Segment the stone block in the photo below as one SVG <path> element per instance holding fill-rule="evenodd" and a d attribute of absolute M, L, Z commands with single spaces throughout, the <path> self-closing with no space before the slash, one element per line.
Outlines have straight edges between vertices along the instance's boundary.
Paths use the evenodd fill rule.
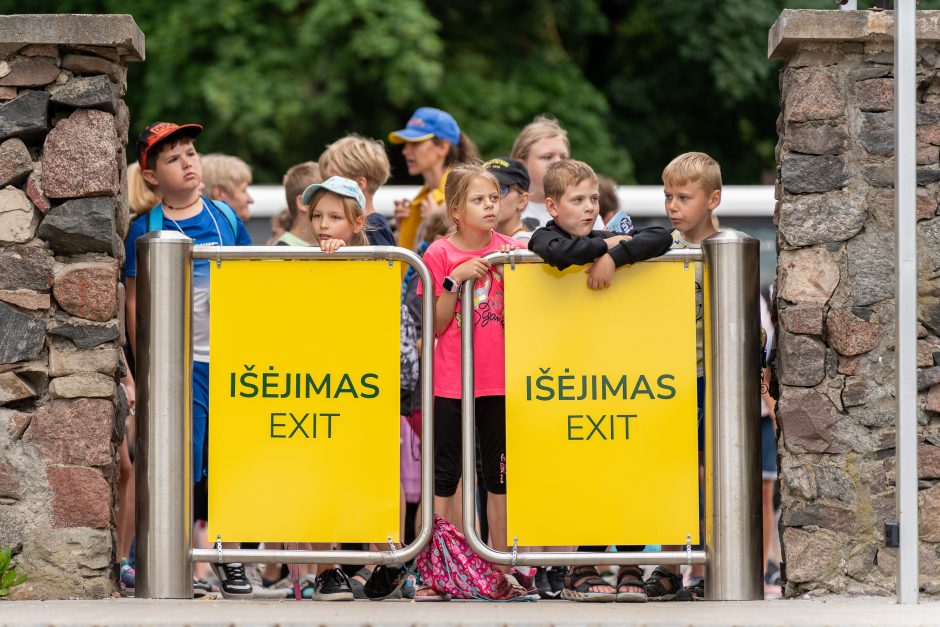
<path fill-rule="evenodd" d="M 12 186 L 8 186 L 0 190 L 0 244 L 11 244 L 27 242 L 33 238 L 40 220 L 40 214 L 36 212 L 32 204 L 24 192 Z"/>
<path fill-rule="evenodd" d="M 817 335 L 821 335 L 823 326 L 823 311 L 821 307 L 813 304 L 806 304 L 804 305 L 796 305 L 780 309 L 778 311 L 779 320 L 783 330 L 793 334 Z"/>
<path fill-rule="evenodd" d="M 7 461 L 0 461 L 0 499 L 21 499 L 24 493 L 17 469 Z"/>
<path fill-rule="evenodd" d="M 805 335 L 797 335 L 781 332 L 777 338 L 778 347 L 777 360 L 777 377 L 780 384 L 805 387 L 811 387 L 819 384 L 825 376 L 825 345 L 818 339 Z"/>
<path fill-rule="evenodd" d="M 57 60 L 59 58 L 57 45 L 49 44 L 31 44 L 19 50 L 18 55 L 26 57 L 49 57 Z"/>
<path fill-rule="evenodd" d="M 118 348 L 112 346 L 86 350 L 77 349 L 66 341 L 54 341 L 50 343 L 49 358 L 49 374 L 54 377 L 64 376 L 81 373 L 96 372 L 108 375 L 114 375 L 118 367 Z"/>
<path fill-rule="evenodd" d="M 102 399 L 79 398 L 75 400 L 55 400 L 34 412 L 30 424 L 23 437 L 36 447 L 47 464 L 91 466 L 107 466 L 114 462 L 111 444 L 111 434 L 114 427 L 115 414 L 114 405 L 110 400 Z"/>
<path fill-rule="evenodd" d="M 42 175 L 41 162 L 38 162 L 33 165 L 34 169 L 27 180 L 25 191 L 27 196 L 34 206 L 44 214 L 51 208 L 51 204 L 42 189 L 41 179 Z"/>
<path fill-rule="evenodd" d="M 8 290 L 21 288 L 47 292 L 52 285 L 53 281 L 53 274 L 52 270 L 54 262 L 50 252 L 44 248 L 32 246 L 14 246 L 4 249 L 0 247 L 0 289 Z"/>
<path fill-rule="evenodd" d="M 786 528 L 783 533 L 782 544 L 786 566 L 786 574 L 788 582 L 795 583 L 818 581 L 824 581 L 835 573 L 842 558 L 842 547 L 844 540 L 839 534 L 826 530 L 811 532 L 795 528 Z"/>
<path fill-rule="evenodd" d="M 63 69 L 69 70 L 76 74 L 87 75 L 105 75 L 115 83 L 120 83 L 124 77 L 123 69 L 120 65 L 96 56 L 73 54 L 67 54 L 62 58 L 61 65 Z"/>
<path fill-rule="evenodd" d="M 934 167 L 918 167 L 916 175 L 918 185 L 928 185 L 940 181 L 940 168 Z"/>
<path fill-rule="evenodd" d="M 817 465 L 814 469 L 814 473 L 818 498 L 852 504 L 856 503 L 856 488 L 850 475 L 842 468 L 824 465 Z M 849 509 L 849 519 L 854 518 Z"/>
<path fill-rule="evenodd" d="M 861 170 L 862 177 L 870 186 L 881 188 L 889 188 L 893 187 L 894 181 L 894 167 L 893 158 L 883 162 L 870 162 L 862 165 Z"/>
<path fill-rule="evenodd" d="M 922 221 L 917 224 L 917 261 L 921 292 L 929 291 L 936 286 L 935 279 L 939 276 L 938 269 L 940 269 L 940 218 L 931 216 L 932 219 Z"/>
<path fill-rule="evenodd" d="M 50 210 L 37 230 L 37 236 L 46 241 L 57 254 L 68 255 L 75 255 L 87 252 L 113 253 L 115 222 L 115 200 L 110 197 L 72 199 Z"/>
<path fill-rule="evenodd" d="M 843 126 L 827 122 L 788 123 L 784 137 L 784 149 L 790 152 L 817 155 L 839 154 L 845 150 L 847 139 L 847 134 Z"/>
<path fill-rule="evenodd" d="M 47 331 L 49 335 L 57 336 L 70 339 L 79 349 L 89 349 L 104 343 L 117 340 L 119 336 L 119 327 L 117 321 L 112 321 L 106 324 L 92 324 L 85 320 L 73 318 L 67 321 L 54 323 Z"/>
<path fill-rule="evenodd" d="M 16 97 L 0 106 L 0 141 L 12 137 L 31 138 L 44 134 L 48 129 L 48 111 L 49 95 L 43 91 L 27 90 L 19 93 Z"/>
<path fill-rule="evenodd" d="M 882 397 L 889 393 L 884 388 L 884 387 L 866 378 L 860 380 L 848 381 L 842 391 L 841 400 L 845 407 L 851 407 L 865 405 L 874 400 Z"/>
<path fill-rule="evenodd" d="M 809 303 L 821 305 L 826 303 L 839 283 L 840 275 L 838 264 L 832 253 L 821 247 L 815 247 L 789 251 L 779 251 L 778 265 L 781 284 L 779 297 L 794 304 Z"/>
<path fill-rule="evenodd" d="M 114 128 L 114 120 L 112 115 L 103 111 L 88 109 L 78 109 L 66 119 L 61 121 L 46 137 L 44 145 L 43 174 L 42 183 L 44 194 L 50 198 L 75 198 L 93 196 L 115 196 L 118 192 L 118 167 L 117 154 L 120 146 Z"/>
<path fill-rule="evenodd" d="M 839 414 L 826 396 L 817 392 L 811 392 L 804 394 L 786 393 L 778 403 L 778 418 L 786 448 L 792 453 L 806 453 L 845 452 L 846 447 L 833 441 L 834 427 L 839 420 Z"/>
<path fill-rule="evenodd" d="M 18 185 L 29 176 L 33 169 L 33 162 L 24 142 L 18 138 L 11 138 L 0 144 L 0 187 L 11 185 Z"/>
<path fill-rule="evenodd" d="M 848 272 L 851 282 L 854 304 L 860 306 L 871 305 L 894 296 L 894 249 L 893 234 L 865 230 L 849 240 L 847 247 L 847 258 Z"/>
<path fill-rule="evenodd" d="M 107 321 L 117 316 L 118 299 L 117 293 L 118 272 L 115 264 L 83 262 L 69 265 L 55 275 L 53 294 L 60 307 L 70 314 L 77 317 L 100 322 Z"/>
<path fill-rule="evenodd" d="M 894 113 L 861 113 L 860 127 L 858 133 L 858 141 L 869 153 L 877 155 L 892 155 L 894 148 Z"/>
<path fill-rule="evenodd" d="M 940 385 L 935 384 L 930 387 L 926 396 L 925 409 L 936 413 L 940 413 Z"/>
<path fill-rule="evenodd" d="M 940 149 L 936 146 L 924 143 L 919 143 L 917 148 L 916 159 L 917 165 L 932 165 L 940 162 Z"/>
<path fill-rule="evenodd" d="M 41 87 L 55 81 L 59 74 L 59 69 L 54 59 L 46 57 L 27 58 L 17 58 L 10 62 L 10 73 L 0 79 L 0 86 L 23 87 Z"/>
<path fill-rule="evenodd" d="M 927 490 L 921 490 L 918 496 L 919 504 L 919 536 L 922 541 L 931 542 L 940 542 L 940 484 L 936 484 Z"/>
<path fill-rule="evenodd" d="M 784 155 L 781 170 L 781 179 L 786 190 L 795 194 L 828 192 L 842 188 L 850 178 L 846 170 L 844 158 L 834 156 L 821 156 L 792 154 Z"/>
<path fill-rule="evenodd" d="M 936 336 L 940 336 L 940 300 L 935 297 L 924 297 L 922 294 L 918 301 L 918 319 L 923 326 Z"/>
<path fill-rule="evenodd" d="M 871 350 L 877 345 L 882 335 L 882 331 L 879 325 L 859 319 L 849 310 L 837 308 L 831 308 L 827 316 L 826 323 L 829 343 L 840 355 L 851 356 L 862 354 Z"/>
<path fill-rule="evenodd" d="M 887 78 L 874 78 L 876 79 L 859 81 L 856 84 L 856 94 L 860 110 L 868 112 L 873 112 L 892 111 L 894 106 L 894 83 L 893 79 Z"/>
<path fill-rule="evenodd" d="M 49 294 L 44 294 L 29 290 L 0 290 L 0 301 L 6 302 L 17 306 L 24 309 L 37 310 L 44 310 L 51 308 L 51 300 Z"/>
<path fill-rule="evenodd" d="M 77 374 L 69 376 L 54 378 L 49 385 L 49 392 L 52 397 L 58 399 L 85 398 L 113 398 L 115 391 L 115 383 L 112 377 L 99 374 Z"/>
<path fill-rule="evenodd" d="M 22 400 L 36 396 L 35 390 L 13 372 L 4 372 L 0 374 L 0 405 L 5 405 L 9 403 Z"/>
<path fill-rule="evenodd" d="M 918 221 L 927 220 L 933 218 L 936 214 L 938 207 L 938 191 L 935 185 L 930 187 L 917 187 L 916 212 Z M 889 223 L 893 226 L 893 220 Z M 936 150 L 940 151 L 940 147 Z"/>
<path fill-rule="evenodd" d="M 74 77 L 65 84 L 54 88 L 49 92 L 52 102 L 74 107 L 101 109 L 113 114 L 117 112 L 117 104 L 119 100 L 118 87 L 107 76 L 99 75 L 87 77 Z"/>
<path fill-rule="evenodd" d="M 940 479 L 940 447 L 924 443 L 918 444 L 918 475 L 920 479 L 929 480 Z"/>
<path fill-rule="evenodd" d="M 783 98 L 785 118 L 787 122 L 803 122 L 813 120 L 824 120 L 842 117 L 845 112 L 845 98 L 841 87 L 829 73 L 815 69 L 789 70 L 785 78 Z"/>
<path fill-rule="evenodd" d="M 112 546 L 112 532 L 108 529 L 93 529 L 88 527 L 57 528 L 38 528 L 24 538 L 22 563 L 29 578 L 26 583 L 14 589 L 11 596 L 16 599 L 106 598 L 110 595 L 113 587 L 110 569 Z"/>
<path fill-rule="evenodd" d="M 7 364 L 36 359 L 42 350 L 45 338 L 46 326 L 45 321 L 19 311 L 4 303 L 0 303 L 0 364 Z"/>
<path fill-rule="evenodd" d="M 46 472 L 52 495 L 52 520 L 54 528 L 73 527 L 87 527 L 99 529 L 109 528 L 111 516 L 111 489 L 100 472 L 92 468 L 76 467 L 48 467 Z"/>
<path fill-rule="evenodd" d="M 779 226 L 779 232 L 791 247 L 801 247 L 847 240 L 859 232 L 864 225 L 867 215 L 866 208 L 859 198 L 838 192 L 817 195 L 790 196 L 783 201 Z"/>

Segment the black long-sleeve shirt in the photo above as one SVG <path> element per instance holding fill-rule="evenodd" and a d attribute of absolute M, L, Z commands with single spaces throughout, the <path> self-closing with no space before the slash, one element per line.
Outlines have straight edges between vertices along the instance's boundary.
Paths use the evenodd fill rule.
<path fill-rule="evenodd" d="M 584 265 L 592 262 L 606 253 L 610 254 L 617 267 L 638 262 L 662 255 L 668 251 L 672 243 L 672 238 L 668 231 L 659 226 L 640 229 L 634 229 L 624 234 L 598 230 L 592 230 L 587 236 L 573 236 L 562 229 L 552 220 L 542 227 L 534 231 L 529 241 L 528 248 L 537 254 L 548 264 L 562 270 L 572 265 Z M 628 235 L 633 238 L 628 241 L 623 241 L 608 250 L 605 240 L 620 235 Z"/>

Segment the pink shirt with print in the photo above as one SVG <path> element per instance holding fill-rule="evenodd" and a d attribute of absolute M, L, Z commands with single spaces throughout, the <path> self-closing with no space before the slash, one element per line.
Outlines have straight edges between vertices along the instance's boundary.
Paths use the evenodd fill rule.
<path fill-rule="evenodd" d="M 502 265 L 493 265 L 485 277 L 476 281 L 474 288 L 474 397 L 505 395 L 504 331 L 504 299 Z M 439 337 L 434 351 L 434 396 L 447 398 L 461 398 L 461 325 L 460 315 L 461 301 L 457 300 L 453 320 Z M 494 252 L 507 245 L 520 249 L 518 241 L 493 231 L 493 237 L 487 246 L 479 250 L 467 251 L 456 248 L 448 238 L 439 239 L 428 247 L 423 259 L 431 274 L 435 297 L 443 292 L 442 282 L 455 268 L 468 260 Z M 418 295 L 423 295 L 423 286 L 419 283 L 417 290 Z"/>

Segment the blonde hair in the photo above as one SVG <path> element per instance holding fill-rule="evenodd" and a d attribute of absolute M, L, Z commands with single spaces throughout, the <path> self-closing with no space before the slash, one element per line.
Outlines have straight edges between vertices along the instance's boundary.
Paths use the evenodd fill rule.
<path fill-rule="evenodd" d="M 252 179 L 251 169 L 243 160 L 234 156 L 216 153 L 201 156 L 202 172 L 202 178 L 207 194 L 211 194 L 213 189 L 217 187 L 228 193 L 234 192 L 239 185 L 251 183 Z"/>
<path fill-rule="evenodd" d="M 428 214 L 422 223 L 421 227 L 422 233 L 422 240 L 429 244 L 441 237 L 447 236 L 451 232 L 451 227 L 444 211 L 435 211 Z"/>
<path fill-rule="evenodd" d="M 308 206 L 308 219 L 312 220 L 314 208 L 326 195 L 332 195 L 340 199 L 342 203 L 346 219 L 351 223 L 355 223 L 357 219 L 362 218 L 364 228 L 365 227 L 365 219 L 364 212 L 358 202 L 353 198 L 336 193 L 324 188 L 319 188 L 314 193 Z M 358 233 L 354 233 L 350 239 L 346 244 L 350 246 L 364 246 L 368 245 L 368 240 L 363 227 Z"/>
<path fill-rule="evenodd" d="M 598 177 L 590 166 L 584 162 L 568 159 L 555 162 L 546 171 L 543 181 L 543 186 L 546 198 L 551 198 L 556 202 L 560 200 L 566 189 L 588 179 L 598 182 Z"/>
<path fill-rule="evenodd" d="M 285 189 L 288 210 L 292 220 L 296 220 L 297 216 L 297 199 L 309 185 L 322 182 L 323 180 L 318 163 L 312 161 L 308 161 L 295 165 L 288 169 L 283 178 L 282 183 Z"/>
<path fill-rule="evenodd" d="M 570 153 L 570 144 L 567 132 L 554 117 L 546 115 L 540 115 L 529 124 L 524 127 L 517 137 L 512 148 L 511 157 L 524 162 L 528 157 L 533 145 L 542 140 L 554 137 L 561 137 Z"/>
<path fill-rule="evenodd" d="M 126 177 L 128 188 L 128 202 L 131 212 L 136 215 L 141 214 L 149 210 L 161 202 L 159 191 L 150 186 L 143 178 L 140 171 L 139 163 L 135 162 L 128 166 L 126 173 Z"/>
<path fill-rule="evenodd" d="M 319 158 L 319 166 L 324 179 L 334 176 L 340 176 L 354 180 L 360 177 L 366 178 L 366 192 L 372 196 L 390 178 L 390 164 L 383 142 L 363 137 L 357 134 L 350 134 L 328 145 Z"/>
<path fill-rule="evenodd" d="M 456 216 L 462 211 L 468 195 L 470 186 L 476 179 L 481 178 L 491 182 L 498 192 L 499 183 L 493 174 L 478 163 L 463 163 L 454 167 L 447 177 L 445 185 L 445 215 L 459 230 L 459 221 Z"/>
<path fill-rule="evenodd" d="M 722 184 L 720 166 L 713 158 L 702 152 L 687 152 L 676 157 L 663 169 L 662 178 L 664 185 L 684 185 L 690 183 L 698 184 L 708 193 L 722 189 Z"/>

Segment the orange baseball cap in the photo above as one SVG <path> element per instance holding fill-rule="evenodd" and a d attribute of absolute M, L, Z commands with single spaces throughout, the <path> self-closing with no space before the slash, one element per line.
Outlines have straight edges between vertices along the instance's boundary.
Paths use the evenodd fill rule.
<path fill-rule="evenodd" d="M 147 163 L 150 150 L 157 144 L 173 135 L 181 133 L 193 138 L 197 137 L 204 130 L 200 124 L 190 124 L 178 125 L 174 123 L 158 121 L 149 125 L 139 135 L 137 141 L 137 152 L 138 162 L 141 169 L 147 169 Z"/>

